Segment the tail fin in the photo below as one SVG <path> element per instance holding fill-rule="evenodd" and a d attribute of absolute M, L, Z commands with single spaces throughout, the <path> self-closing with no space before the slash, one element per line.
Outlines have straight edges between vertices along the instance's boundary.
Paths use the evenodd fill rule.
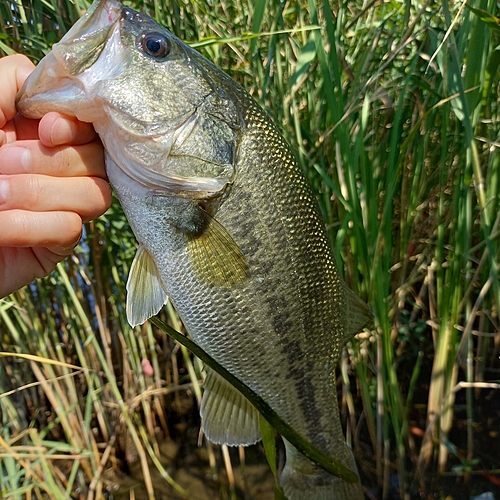
<path fill-rule="evenodd" d="M 280 483 L 288 500 L 364 500 L 364 496 L 362 488 L 360 484 L 350 484 L 337 477 L 330 474 L 310 461 L 288 442 L 285 439 L 286 457 L 286 462 L 281 476 Z M 344 464 L 353 470 L 356 470 L 355 462 L 349 449 L 349 463 Z"/>

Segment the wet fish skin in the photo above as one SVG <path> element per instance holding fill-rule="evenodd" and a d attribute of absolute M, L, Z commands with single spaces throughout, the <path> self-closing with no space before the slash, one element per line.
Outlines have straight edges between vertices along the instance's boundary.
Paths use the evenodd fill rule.
<path fill-rule="evenodd" d="M 35 118 L 53 109 L 93 123 L 105 146 L 108 175 L 140 245 L 129 276 L 127 310 L 130 323 L 139 324 L 158 311 L 169 296 L 191 337 L 212 357 L 261 396 L 282 418 L 319 448 L 354 470 L 354 459 L 343 438 L 336 399 L 334 371 L 344 344 L 372 319 L 370 311 L 345 286 L 338 273 L 315 196 L 290 149 L 267 115 L 243 89 L 215 66 L 150 19 L 112 0 L 95 1 L 86 17 L 78 22 L 38 67 L 20 92 L 18 107 L 24 115 Z M 248 401 L 210 370 L 202 403 L 202 425 L 209 439 L 234 445 L 255 443 L 259 438 L 258 415 Z M 362 487 L 348 484 L 318 468 L 286 442 L 287 460 L 281 481 L 290 500 L 362 500 Z M 148 54 L 150 48 L 167 51 L 158 58 Z"/>

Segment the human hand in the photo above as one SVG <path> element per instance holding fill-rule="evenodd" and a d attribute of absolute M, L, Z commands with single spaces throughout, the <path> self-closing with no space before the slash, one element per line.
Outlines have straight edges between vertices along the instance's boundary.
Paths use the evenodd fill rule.
<path fill-rule="evenodd" d="M 16 113 L 15 96 L 34 66 L 25 56 L 16 55 L 0 58 L 0 298 L 37 279 L 50 274 L 57 264 L 70 254 L 81 236 L 82 223 L 99 216 L 106 211 L 111 202 L 111 191 L 105 174 L 103 148 L 92 126 L 56 113 L 49 113 L 40 120 L 29 120 Z"/>

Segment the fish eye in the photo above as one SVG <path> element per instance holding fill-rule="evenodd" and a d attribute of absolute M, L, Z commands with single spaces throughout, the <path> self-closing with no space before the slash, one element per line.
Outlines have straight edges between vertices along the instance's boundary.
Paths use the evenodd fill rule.
<path fill-rule="evenodd" d="M 170 44 L 167 38 L 163 35 L 159 33 L 150 33 L 143 36 L 141 42 L 144 52 L 152 57 L 157 58 L 162 58 L 169 54 L 170 50 Z"/>

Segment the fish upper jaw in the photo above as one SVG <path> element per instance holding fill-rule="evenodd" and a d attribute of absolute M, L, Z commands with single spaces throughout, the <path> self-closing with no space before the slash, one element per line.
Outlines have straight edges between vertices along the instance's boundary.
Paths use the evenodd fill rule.
<path fill-rule="evenodd" d="M 98 61 L 104 47 L 111 48 L 115 63 L 125 56 L 121 47 L 119 27 L 123 6 L 114 0 L 103 0 L 94 2 L 87 12 L 66 34 L 58 43 L 54 44 L 50 53 L 42 60 L 22 86 L 16 98 L 16 107 L 27 118 L 38 119 L 48 112 L 57 111 L 77 118 L 82 121 L 93 122 L 99 119 L 102 112 L 102 106 L 90 105 L 89 96 L 99 79 L 99 75 L 109 78 L 113 68 L 105 61 Z M 84 72 L 90 66 L 94 67 L 92 72 Z"/>
<path fill-rule="evenodd" d="M 16 106 L 18 111 L 27 118 L 34 119 L 39 119 L 45 114 L 51 111 L 58 111 L 69 116 L 76 116 L 75 108 L 76 109 L 77 102 L 83 102 L 85 97 L 85 92 L 77 87 L 74 82 L 69 82 L 66 74 L 64 70 L 59 64 L 55 56 L 54 52 L 50 52 L 35 69 L 23 85 L 16 97 Z"/>

